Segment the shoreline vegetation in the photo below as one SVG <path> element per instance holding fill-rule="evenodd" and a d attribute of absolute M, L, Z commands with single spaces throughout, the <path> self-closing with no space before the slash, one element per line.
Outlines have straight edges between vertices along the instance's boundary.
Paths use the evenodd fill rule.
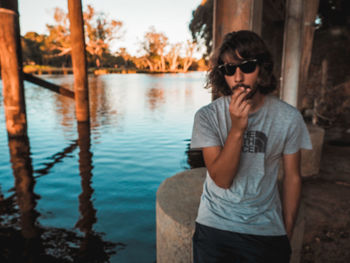
<path fill-rule="evenodd" d="M 164 73 L 184 73 L 188 71 L 203 71 L 207 69 L 208 62 L 206 57 L 201 52 L 201 45 L 195 39 L 187 39 L 185 42 L 171 43 L 164 32 L 157 31 L 155 27 L 151 26 L 145 33 L 143 37 L 138 41 L 139 49 L 136 56 L 129 53 L 126 47 L 121 47 L 117 50 L 111 50 L 112 42 L 123 38 L 125 33 L 122 21 L 110 18 L 110 16 L 102 12 L 98 11 L 89 4 L 83 13 L 85 38 L 86 56 L 86 61 L 88 69 L 88 73 L 97 75 L 114 73 L 118 74 L 139 73 L 155 74 Z M 66 11 L 59 8 L 55 8 L 53 16 L 54 20 L 53 24 L 46 24 L 47 31 L 43 34 L 35 32 L 27 32 L 21 39 L 23 68 L 24 73 L 40 75 L 43 74 L 72 74 L 71 46 L 69 22 L 68 15 Z"/>
<path fill-rule="evenodd" d="M 100 75 L 109 74 L 133 74 L 137 73 L 152 74 L 174 74 L 183 73 L 200 72 L 208 70 L 206 67 L 195 69 L 197 70 L 191 70 L 185 71 L 181 70 L 173 71 L 152 71 L 148 69 L 123 68 L 104 67 L 100 68 L 90 67 L 88 70 L 88 74 Z M 41 75 L 64 75 L 73 74 L 73 67 L 56 67 L 41 65 L 25 65 L 23 68 L 23 72 L 28 74 Z"/>

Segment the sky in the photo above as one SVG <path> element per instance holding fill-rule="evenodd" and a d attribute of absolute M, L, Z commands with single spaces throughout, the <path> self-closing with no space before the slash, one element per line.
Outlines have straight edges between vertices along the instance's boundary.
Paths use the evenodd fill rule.
<path fill-rule="evenodd" d="M 139 42 L 143 39 L 144 34 L 149 30 L 151 26 L 154 26 L 157 32 L 162 32 L 168 37 L 169 43 L 174 44 L 178 42 L 184 42 L 188 39 L 192 39 L 188 26 L 192 17 L 192 12 L 201 2 L 201 0 L 82 0 L 83 9 L 88 5 L 94 7 L 96 11 L 102 11 L 110 18 L 123 22 L 123 31 L 125 31 L 123 39 L 115 40 L 112 46 L 112 51 L 116 51 L 121 47 L 125 47 L 130 54 L 136 56 L 139 54 L 140 46 Z M 67 0 L 18 0 L 19 7 L 21 35 L 25 35 L 25 33 L 32 31 L 42 34 L 47 33 L 46 24 L 53 24 L 54 7 L 59 7 L 67 12 Z"/>

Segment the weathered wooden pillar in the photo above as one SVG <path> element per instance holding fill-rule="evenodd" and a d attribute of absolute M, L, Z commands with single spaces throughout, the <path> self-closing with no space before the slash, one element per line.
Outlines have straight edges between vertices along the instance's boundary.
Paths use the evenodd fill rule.
<path fill-rule="evenodd" d="M 263 0 L 214 0 L 213 31 L 213 51 L 219 46 L 223 39 L 224 35 L 228 33 L 233 31 L 244 30 L 252 30 L 260 35 L 261 31 L 262 20 Z"/>
<path fill-rule="evenodd" d="M 25 104 L 23 82 L 21 46 L 20 43 L 20 36 L 19 21 L 17 7 L 17 0 L 13 0 L 11 1 L 0 1 L 0 7 L 6 7 L 4 8 L 0 8 L 0 51 L 1 71 L 1 75 L 3 83 L 3 89 L 4 105 L 6 121 L 6 126 L 9 137 L 25 136 L 27 133 L 27 122 Z"/>
<path fill-rule="evenodd" d="M 89 96 L 88 87 L 87 70 L 86 57 L 83 19 L 82 10 L 81 0 L 68 0 L 68 9 L 70 24 L 70 33 L 71 31 L 70 39 L 72 50 L 72 59 L 74 78 L 74 84 L 76 107 L 76 115 L 78 122 L 89 122 Z"/>
<path fill-rule="evenodd" d="M 287 0 L 286 7 L 286 14 L 283 49 L 281 83 L 281 99 L 294 106 L 298 108 L 298 95 L 300 70 L 300 66 L 302 50 L 302 41 L 303 7 L 303 0 Z"/>

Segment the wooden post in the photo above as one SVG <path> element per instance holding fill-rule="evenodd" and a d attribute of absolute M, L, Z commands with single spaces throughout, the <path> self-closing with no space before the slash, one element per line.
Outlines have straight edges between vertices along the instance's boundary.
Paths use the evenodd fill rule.
<path fill-rule="evenodd" d="M 263 4 L 263 0 L 214 0 L 213 17 L 213 50 L 219 47 L 223 39 L 224 35 L 228 33 L 233 31 L 244 30 L 251 30 L 261 35 L 262 16 Z"/>
<path fill-rule="evenodd" d="M 87 72 L 86 57 L 85 46 L 84 31 L 82 9 L 81 0 L 68 0 L 68 9 L 70 24 L 70 40 L 72 48 L 72 59 L 74 78 L 74 84 L 76 107 L 76 116 L 78 122 L 89 122 L 90 115 L 89 112 L 89 98 L 88 85 Z"/>
<path fill-rule="evenodd" d="M 294 106 L 298 108 L 298 98 L 300 63 L 301 59 L 302 47 L 301 39 L 302 35 L 303 11 L 303 0 L 287 0 L 286 7 L 286 12 L 285 27 L 283 48 L 282 65 L 281 92 L 281 99 Z"/>
<path fill-rule="evenodd" d="M 4 110 L 5 108 L 6 126 L 9 137 L 15 137 L 26 136 L 27 132 L 27 122 L 25 105 L 22 70 L 22 63 L 19 22 L 17 8 L 17 0 L 5 2 L 1 1 L 0 6 L 5 8 L 0 8 L 0 51 L 1 73 L 3 84 Z M 11 10 L 7 8 L 14 8 Z"/>
<path fill-rule="evenodd" d="M 313 42 L 314 37 L 315 25 L 315 20 L 318 12 L 319 0 L 309 0 L 303 2 L 303 17 L 302 40 L 302 49 L 300 69 L 300 78 L 299 85 L 300 85 L 298 97 L 298 104 L 300 107 L 302 103 L 302 99 L 306 92 L 306 86 L 308 78 L 309 67 L 311 59 Z"/>

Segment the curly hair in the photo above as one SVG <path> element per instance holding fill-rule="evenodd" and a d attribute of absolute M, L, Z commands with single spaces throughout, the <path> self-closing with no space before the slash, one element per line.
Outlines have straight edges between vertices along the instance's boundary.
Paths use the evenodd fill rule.
<path fill-rule="evenodd" d="M 273 73 L 273 63 L 271 54 L 262 39 L 254 32 L 245 30 L 231 32 L 225 35 L 223 42 L 219 48 L 215 51 L 210 60 L 210 66 L 207 77 L 206 88 L 212 88 L 212 93 L 220 95 L 231 95 L 232 93 L 225 80 L 224 75 L 219 69 L 218 66 L 224 63 L 222 57 L 226 54 L 228 54 L 237 60 L 256 59 L 259 66 L 259 72 L 256 84 L 258 89 L 261 94 L 267 94 L 273 92 L 276 88 L 276 79 Z M 237 52 L 242 58 L 237 57 L 236 50 Z"/>

